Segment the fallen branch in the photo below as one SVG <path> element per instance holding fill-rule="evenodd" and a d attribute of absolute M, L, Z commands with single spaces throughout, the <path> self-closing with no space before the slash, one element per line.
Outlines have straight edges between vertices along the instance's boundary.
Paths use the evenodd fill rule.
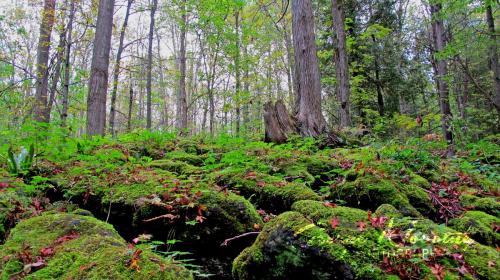
<path fill-rule="evenodd" d="M 166 214 L 164 215 L 163 215 L 149 219 L 143 220 L 143 222 L 150 222 L 162 219 L 168 219 L 173 220 L 177 218 L 179 218 L 179 216 L 178 215 Z"/>
<path fill-rule="evenodd" d="M 219 246 L 228 246 L 228 243 L 232 241 L 246 236 L 253 235 L 257 235 L 261 232 L 248 232 L 243 234 L 224 240 L 224 242 Z"/>

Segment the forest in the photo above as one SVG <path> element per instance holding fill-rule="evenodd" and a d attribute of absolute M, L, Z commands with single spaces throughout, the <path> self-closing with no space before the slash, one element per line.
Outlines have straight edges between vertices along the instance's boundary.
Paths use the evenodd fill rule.
<path fill-rule="evenodd" d="M 499 48 L 500 0 L 0 0 L 0 280 L 35 279 L 219 279 L 224 280 L 327 279 L 500 279 L 500 73 Z"/>

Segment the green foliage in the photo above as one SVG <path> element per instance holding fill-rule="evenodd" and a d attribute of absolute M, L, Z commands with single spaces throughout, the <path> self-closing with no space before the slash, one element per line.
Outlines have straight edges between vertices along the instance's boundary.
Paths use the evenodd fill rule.
<path fill-rule="evenodd" d="M 28 151 L 25 147 L 21 147 L 21 151 L 17 155 L 12 147 L 9 148 L 8 153 L 8 167 L 10 173 L 17 176 L 26 174 L 32 166 L 35 156 L 35 151 L 34 144 L 31 144 Z"/>

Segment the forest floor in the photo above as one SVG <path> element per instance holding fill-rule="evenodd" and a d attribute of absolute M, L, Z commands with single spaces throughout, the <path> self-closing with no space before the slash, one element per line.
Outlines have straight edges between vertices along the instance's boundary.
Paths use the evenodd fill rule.
<path fill-rule="evenodd" d="M 36 155 L 32 164 L 22 164 L 26 157 L 13 152 L 10 156 L 20 164 L 17 169 L 6 162 L 0 166 L 0 279 L 186 279 L 207 277 L 214 279 L 500 279 L 500 137 L 492 137 L 458 150 L 455 158 L 446 158 L 446 143 L 409 138 L 404 144 L 384 143 L 353 147 L 318 149 L 314 141 L 297 141 L 282 145 L 246 141 L 238 138 L 220 137 L 214 140 L 185 139 L 163 134 L 137 133 L 123 136 L 116 140 L 107 139 L 91 140 L 73 139 Z"/>

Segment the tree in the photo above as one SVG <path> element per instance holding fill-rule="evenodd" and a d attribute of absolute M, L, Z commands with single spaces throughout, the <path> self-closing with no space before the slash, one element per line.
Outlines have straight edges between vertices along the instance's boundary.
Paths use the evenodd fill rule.
<path fill-rule="evenodd" d="M 177 128 L 181 134 L 185 134 L 187 129 L 188 119 L 186 89 L 186 44 L 187 22 L 186 0 L 181 0 L 181 15 L 180 30 L 181 28 L 180 37 L 179 66 L 180 75 L 179 76 L 179 89 L 177 103 Z"/>
<path fill-rule="evenodd" d="M 106 97 L 108 82 L 108 71 L 110 52 L 111 40 L 113 24 L 114 0 L 100 0 L 96 28 L 93 50 L 90 79 L 89 84 L 89 89 L 87 101 L 87 135 L 91 136 L 96 135 L 105 135 L 106 110 Z"/>
<path fill-rule="evenodd" d="M 67 32 L 65 59 L 64 86 L 62 96 L 62 107 L 61 122 L 62 126 L 66 126 L 66 121 L 68 116 L 69 100 L 69 91 L 70 73 L 71 67 L 70 63 L 72 40 L 73 24 L 75 16 L 75 0 L 71 0 L 70 9 L 70 13 Z"/>
<path fill-rule="evenodd" d="M 332 11 L 335 36 L 334 36 L 336 45 L 334 58 L 336 67 L 336 75 L 337 81 L 336 92 L 337 98 L 340 104 L 340 127 L 347 127 L 351 125 L 350 106 L 350 96 L 349 73 L 348 57 L 346 45 L 346 34 L 344 28 L 344 16 L 342 0 L 332 0 Z"/>
<path fill-rule="evenodd" d="M 111 101 L 109 121 L 109 129 L 112 135 L 116 136 L 115 122 L 116 114 L 116 102 L 117 96 L 118 82 L 120 71 L 122 54 L 124 50 L 124 42 L 126 30 L 128 24 L 130 13 L 131 7 L 134 1 L 135 0 L 128 0 L 125 15 L 124 21 L 120 33 L 119 44 L 117 52 L 115 64 L 113 74 L 113 82 L 112 86 L 113 86 L 111 94 Z"/>
<path fill-rule="evenodd" d="M 51 39 L 51 34 L 55 19 L 55 10 L 56 0 L 45 0 L 42 15 L 42 20 L 40 24 L 40 31 L 37 54 L 36 75 L 36 85 L 35 102 L 33 110 L 35 115 L 35 120 L 42 122 L 48 122 L 49 118 L 48 105 L 47 95 L 48 91 L 48 81 L 49 75 L 48 66 L 49 54 Z"/>
<path fill-rule="evenodd" d="M 489 57 L 490 61 L 489 65 L 492 72 L 493 81 L 494 87 L 494 91 L 493 104 L 496 109 L 499 118 L 498 127 L 498 131 L 500 131 L 500 67 L 498 55 L 497 44 L 497 35 L 495 28 L 495 23 L 492 6 L 491 2 L 495 3 L 495 1 L 491 1 L 487 0 L 486 7 L 486 18 L 490 40 L 490 52 Z"/>
<path fill-rule="evenodd" d="M 448 154 L 450 157 L 453 153 L 453 135 L 451 129 L 451 124 L 452 116 L 449 99 L 449 88 L 446 79 L 447 73 L 447 61 L 444 59 L 439 57 L 440 52 L 442 52 L 446 46 L 445 37 L 445 29 L 444 24 L 441 18 L 441 11 L 442 7 L 441 3 L 434 1 L 430 7 L 432 20 L 431 18 L 433 41 L 433 53 L 436 66 L 435 67 L 435 77 L 439 94 L 439 99 L 440 109 L 442 116 L 442 128 L 445 139 L 449 144 Z"/>
<path fill-rule="evenodd" d="M 292 0 L 292 19 L 293 39 L 295 55 L 295 65 L 298 84 L 296 102 L 296 115 L 298 130 L 301 136 L 306 137 L 319 137 L 327 132 L 327 124 L 321 110 L 321 86 L 315 39 L 313 10 L 312 5 L 310 0 Z"/>
<path fill-rule="evenodd" d="M 152 125 L 152 71 L 153 41 L 155 25 L 155 14 L 157 9 L 157 5 L 158 1 L 156 0 L 152 0 L 151 10 L 150 17 L 150 24 L 148 40 L 149 45 L 148 46 L 147 70 L 147 82 L 146 86 L 147 94 L 147 129 L 151 131 Z"/>

